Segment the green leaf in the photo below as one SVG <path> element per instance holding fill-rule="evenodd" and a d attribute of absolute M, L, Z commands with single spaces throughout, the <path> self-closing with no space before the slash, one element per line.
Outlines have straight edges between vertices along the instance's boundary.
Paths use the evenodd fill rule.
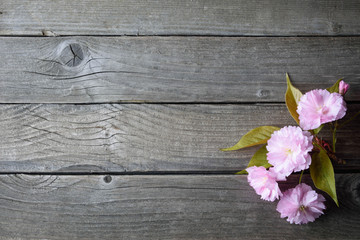
<path fill-rule="evenodd" d="M 243 136 L 238 143 L 233 146 L 233 147 L 221 149 L 223 151 L 229 151 L 236 150 L 240 149 L 257 145 L 264 144 L 270 139 L 271 135 L 274 131 L 279 130 L 280 128 L 272 126 L 261 126 L 250 131 Z"/>
<path fill-rule="evenodd" d="M 246 169 L 242 170 L 234 174 L 241 175 L 248 174 L 246 170 L 244 170 Z"/>
<path fill-rule="evenodd" d="M 268 145 L 264 145 L 254 154 L 249 163 L 247 167 L 256 166 L 263 166 L 266 168 L 268 168 L 272 166 L 272 165 L 268 163 L 267 156 L 268 150 L 267 152 L 266 146 Z"/>
<path fill-rule="evenodd" d="M 322 129 L 324 125 L 320 125 L 319 127 L 313 130 L 312 130 L 315 135 L 317 135 Z"/>
<path fill-rule="evenodd" d="M 339 84 L 341 80 L 342 82 L 343 78 L 342 78 L 338 80 L 337 80 L 335 84 L 332 86 L 326 89 L 327 90 L 331 93 L 335 93 L 333 92 L 339 93 Z"/>
<path fill-rule="evenodd" d="M 286 73 L 287 86 L 287 90 L 285 94 L 285 100 L 287 108 L 291 115 L 298 124 L 299 124 L 299 116 L 297 112 L 296 113 L 298 102 L 299 102 L 302 95 L 301 91 L 293 86 L 290 80 L 288 73 Z"/>
<path fill-rule="evenodd" d="M 264 145 L 254 154 L 249 163 L 247 167 L 258 166 L 256 167 L 262 166 L 266 168 L 268 168 L 272 166 L 272 165 L 268 163 L 267 156 L 267 152 L 266 145 Z M 245 169 L 241 171 L 236 173 L 237 174 L 246 174 L 247 172 Z"/>
<path fill-rule="evenodd" d="M 335 203 L 339 206 L 337 196 L 336 194 L 335 179 L 333 167 L 331 161 L 328 156 L 325 150 L 321 149 L 319 153 L 314 153 L 312 156 L 312 162 L 310 166 L 310 171 L 311 177 L 315 185 L 315 187 L 327 193 L 333 199 Z"/>

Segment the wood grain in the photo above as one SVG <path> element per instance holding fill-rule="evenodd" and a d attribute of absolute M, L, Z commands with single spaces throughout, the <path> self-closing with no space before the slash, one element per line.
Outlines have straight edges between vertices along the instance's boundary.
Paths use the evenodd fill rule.
<path fill-rule="evenodd" d="M 326 213 L 314 222 L 307 225 L 292 225 L 280 218 L 275 203 L 263 201 L 248 184 L 245 176 L 224 175 L 204 176 L 185 175 L 181 176 L 93 176 L 21 175 L 0 175 L 0 182 L 0 230 L 2 239 L 198 239 L 345 239 L 357 239 L 360 234 L 360 197 L 359 192 L 360 174 L 349 174 L 336 176 L 340 208 L 336 207 L 328 198 Z M 298 176 L 294 176 L 281 185 L 282 189 L 292 188 L 297 184 Z M 304 176 L 305 182 L 310 182 L 309 176 Z"/>
<path fill-rule="evenodd" d="M 173 171 L 236 171 L 244 169 L 257 148 L 251 148 L 246 150 L 231 152 L 220 152 L 220 148 L 229 147 L 235 144 L 242 136 L 253 128 L 264 125 L 273 125 L 281 127 L 291 124 L 295 124 L 283 104 L 240 105 L 202 104 L 198 105 L 180 104 L 125 104 L 83 105 L 46 105 L 34 104 L 26 105 L 0 105 L 0 160 L 1 172 L 136 172 Z M 336 166 L 338 170 L 345 169 L 355 171 L 360 168 L 360 161 L 358 153 L 360 138 L 360 128 L 359 121 L 353 121 L 350 125 L 339 131 L 337 148 L 338 156 L 346 160 L 348 164 Z M 351 104 L 349 108 L 349 116 L 360 109 L 360 104 Z M 325 130 L 324 139 L 331 140 Z"/>
<path fill-rule="evenodd" d="M 360 122 L 356 120 L 338 132 L 337 156 L 347 161 L 346 165 L 335 165 L 336 175 L 339 208 L 327 197 L 327 213 L 313 223 L 301 226 L 291 225 L 279 217 L 275 203 L 261 201 L 247 182 L 246 176 L 228 174 L 245 168 L 256 148 L 233 152 L 221 152 L 219 148 L 232 146 L 250 129 L 263 125 L 285 126 L 294 123 L 284 106 L 285 72 L 290 72 L 293 83 L 303 91 L 331 86 L 335 80 L 344 77 L 351 87 L 347 97 L 350 116 L 360 110 L 360 2 L 354 0 L 282 1 L 209 0 L 159 1 L 117 0 L 41 1 L 0 0 L 0 143 L 0 239 L 187 239 L 360 239 L 360 207 Z M 281 186 L 282 190 L 295 186 L 300 175 L 292 175 Z M 310 183 L 310 176 L 305 172 L 303 181 Z M 328 131 L 324 130 L 323 139 L 331 139 Z"/>
<path fill-rule="evenodd" d="M 241 0 L 196 0 L 172 1 L 106 0 L 100 2 L 96 0 L 78 1 L 65 0 L 61 1 L 42 1 L 38 0 L 24 3 L 20 0 L 2 0 L 0 6 L 0 35 L 42 35 L 46 36 L 63 35 L 247 35 L 266 36 L 287 35 L 291 36 L 304 35 L 358 35 L 360 31 L 360 22 L 355 20 L 359 18 L 360 6 L 359 1 L 353 0 L 346 1 L 326 0 L 311 1 L 281 0 L 268 1 L 264 0 L 251 1 Z"/>
<path fill-rule="evenodd" d="M 0 41 L 0 54 L 4 60 L 0 62 L 0 103 L 90 103 L 113 102 L 262 102 L 284 102 L 285 84 L 285 72 L 290 72 L 294 85 L 305 91 L 316 88 L 326 88 L 342 77 L 352 85 L 346 99 L 353 101 L 360 101 L 360 37 L 324 38 L 229 38 L 203 37 L 114 37 L 27 38 L 18 38 L 2 37 Z"/>

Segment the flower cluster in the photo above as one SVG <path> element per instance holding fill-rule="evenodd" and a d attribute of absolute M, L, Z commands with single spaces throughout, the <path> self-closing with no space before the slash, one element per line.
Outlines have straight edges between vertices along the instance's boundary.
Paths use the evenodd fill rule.
<path fill-rule="evenodd" d="M 315 186 L 328 194 L 338 205 L 336 193 L 334 173 L 329 156 L 335 154 L 336 130 L 338 126 L 337 121 L 345 116 L 347 108 L 343 97 L 350 86 L 340 79 L 329 89 L 316 89 L 303 94 L 292 85 L 287 74 L 288 89 L 285 96 L 288 110 L 300 126 L 287 126 L 280 128 L 269 126 L 264 126 L 254 129 L 245 135 L 234 147 L 222 150 L 235 150 L 260 144 L 266 143 L 265 149 L 257 151 L 248 166 L 249 167 L 239 173 L 248 173 L 247 179 L 250 185 L 263 200 L 272 201 L 279 199 L 277 210 L 282 218 L 287 218 L 288 223 L 303 224 L 313 221 L 323 214 L 325 198 L 320 194 L 316 193 L 309 185 L 301 182 L 303 171 L 309 169 Z M 279 189 L 278 181 L 285 181 L 290 174 L 302 171 L 298 185 L 283 192 Z M 331 150 L 329 144 L 319 139 L 317 135 L 325 123 L 330 123 L 333 134 L 333 147 Z M 330 186 L 323 186 L 319 183 L 326 180 Z"/>
<path fill-rule="evenodd" d="M 276 181 L 284 181 L 292 172 L 296 172 L 308 169 L 312 160 L 310 154 L 313 148 L 312 141 L 313 137 L 310 132 L 304 131 L 299 127 L 291 126 L 287 126 L 273 133 L 267 143 L 267 160 L 272 166 L 267 170 L 263 167 L 258 167 L 254 166 L 246 169 L 248 173 L 248 181 L 255 190 L 257 194 L 261 195 L 261 199 L 272 201 L 281 197 L 276 210 L 281 213 L 282 218 L 287 217 L 290 223 L 300 224 L 314 221 L 318 217 L 322 214 L 326 206 L 322 203 L 325 201 L 324 197 L 311 189 L 311 187 L 303 183 L 292 189 L 287 190 L 283 194 L 280 190 Z"/>

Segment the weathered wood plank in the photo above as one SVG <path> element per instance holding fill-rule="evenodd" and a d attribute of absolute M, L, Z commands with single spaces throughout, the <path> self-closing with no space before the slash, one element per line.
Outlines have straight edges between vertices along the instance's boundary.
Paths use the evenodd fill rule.
<path fill-rule="evenodd" d="M 0 35 L 44 35 L 51 36 L 55 34 L 62 35 L 179 35 L 256 35 L 260 36 L 269 35 L 358 35 L 360 31 L 359 15 L 360 9 L 359 1 L 354 0 L 348 1 L 324 0 L 313 1 L 279 0 L 268 1 L 264 0 L 257 1 L 235 0 L 196 0 L 174 1 L 105 0 L 100 2 L 96 0 L 84 1 L 78 1 L 64 0 L 60 2 L 54 1 L 33 1 L 24 3 L 20 0 L 2 0 L 0 7 Z"/>
<path fill-rule="evenodd" d="M 332 84 L 338 79 L 342 77 L 351 84 L 348 100 L 360 101 L 360 37 L 326 38 L 257 38 L 175 37 L 115 37 L 46 38 L 0 38 L 0 54 L 4 60 L 0 62 L 0 103 L 83 103 L 133 101 L 160 102 L 283 102 L 285 89 L 285 72 L 289 72 L 295 85 L 304 91 L 316 88 L 324 88 Z"/>
<path fill-rule="evenodd" d="M 245 168 L 256 148 L 234 152 L 220 152 L 220 148 L 229 147 L 236 143 L 241 136 L 253 128 L 264 125 L 274 125 L 280 127 L 291 124 L 295 124 L 283 104 L 239 105 L 206 105 L 172 104 L 168 105 L 156 104 L 130 104 L 82 105 L 0 105 L 0 172 L 109 172 L 163 171 L 234 171 Z M 348 161 L 346 166 L 337 166 L 337 169 L 348 169 L 355 170 L 360 168 L 359 154 L 360 132 L 360 121 L 355 121 L 350 125 L 339 132 L 339 137 L 337 150 L 340 157 Z M 360 110 L 360 104 L 349 105 L 349 115 Z M 331 139 L 328 134 L 326 139 Z"/>
<path fill-rule="evenodd" d="M 360 232 L 360 197 L 359 192 L 360 174 L 337 175 L 337 185 L 340 207 L 339 209 L 329 199 L 326 203 L 327 207 L 326 213 L 314 222 L 307 225 L 292 225 L 280 218 L 276 208 L 276 203 L 262 201 L 246 181 L 246 176 L 223 175 L 207 176 L 186 175 L 181 176 L 56 176 L 0 175 L 0 232 L 2 239 L 240 239 L 358 239 Z M 299 176 L 295 176 L 282 185 L 283 189 L 295 187 Z M 310 182 L 309 176 L 305 176 L 305 182 Z"/>

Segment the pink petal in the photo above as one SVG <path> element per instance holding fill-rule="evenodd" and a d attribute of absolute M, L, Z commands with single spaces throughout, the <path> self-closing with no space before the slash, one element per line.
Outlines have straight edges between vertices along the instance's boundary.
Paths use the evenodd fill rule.
<path fill-rule="evenodd" d="M 275 201 L 275 199 L 277 199 L 282 196 L 282 193 L 278 186 L 277 179 L 282 177 L 274 173 L 273 170 L 266 170 L 265 167 L 258 167 L 254 166 L 246 169 L 248 173 L 249 173 L 247 178 L 249 183 L 254 189 L 257 194 L 261 196 L 261 200 L 262 199 L 269 201 Z"/>

